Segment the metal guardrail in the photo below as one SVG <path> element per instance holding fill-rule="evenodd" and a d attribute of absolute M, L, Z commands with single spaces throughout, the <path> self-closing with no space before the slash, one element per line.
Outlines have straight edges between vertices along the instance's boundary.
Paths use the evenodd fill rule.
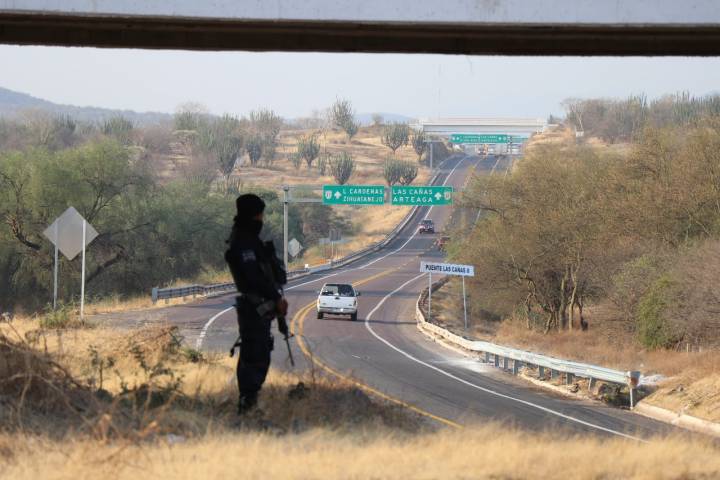
<path fill-rule="evenodd" d="M 420 305 L 427 299 L 428 290 L 424 289 L 416 304 L 416 318 L 420 329 L 430 332 L 468 351 L 483 354 L 485 362 L 506 370 L 510 370 L 510 362 L 512 362 L 512 372 L 517 375 L 523 366 L 537 367 L 539 378 L 546 379 L 546 369 L 551 378 L 556 378 L 563 374 L 567 384 L 572 384 L 575 377 L 585 378 L 589 380 L 587 389 L 592 390 L 598 381 L 628 386 L 630 393 L 630 407 L 634 408 L 634 394 L 641 375 L 640 371 L 621 371 L 593 365 L 561 359 L 528 351 L 503 346 L 483 341 L 470 340 L 449 331 L 428 321 Z M 437 282 L 433 284 L 433 291 L 441 285 Z"/>
<path fill-rule="evenodd" d="M 230 292 L 235 290 L 235 283 L 220 283 L 219 284 L 203 285 L 191 285 L 174 288 L 160 288 L 156 287 L 152 289 L 152 301 L 154 305 L 159 300 L 167 300 L 172 298 L 176 298 L 201 295 L 206 296 L 213 293 Z"/>

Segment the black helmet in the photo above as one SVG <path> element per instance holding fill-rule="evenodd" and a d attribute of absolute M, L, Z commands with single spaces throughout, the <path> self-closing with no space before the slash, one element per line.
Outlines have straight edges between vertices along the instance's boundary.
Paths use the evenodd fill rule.
<path fill-rule="evenodd" d="M 264 211 L 265 207 L 265 203 L 261 198 L 254 194 L 243 194 L 236 199 L 237 218 L 242 219 L 251 219 Z"/>

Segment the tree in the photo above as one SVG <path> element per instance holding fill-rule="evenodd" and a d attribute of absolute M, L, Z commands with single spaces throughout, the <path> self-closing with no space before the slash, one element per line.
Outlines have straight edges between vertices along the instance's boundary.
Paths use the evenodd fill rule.
<path fill-rule="evenodd" d="M 354 117 L 355 113 L 350 101 L 345 99 L 337 99 L 335 103 L 332 106 L 330 112 L 330 116 L 334 124 L 341 128 L 347 135 L 349 141 L 358 132 L 359 126 Z"/>
<path fill-rule="evenodd" d="M 311 168 L 313 162 L 318 156 L 320 152 L 320 145 L 317 139 L 317 134 L 314 133 L 310 135 L 303 136 L 298 140 L 297 149 L 297 153 L 307 164 L 308 168 Z"/>
<path fill-rule="evenodd" d="M 201 124 L 196 141 L 197 145 L 201 152 L 211 155 L 215 159 L 220 170 L 227 179 L 233 171 L 238 157 L 242 155 L 244 143 L 244 139 L 240 130 L 240 123 L 237 118 L 226 114 L 219 118 L 203 124 Z"/>
<path fill-rule="evenodd" d="M 130 245 L 122 239 L 129 232 L 139 232 L 148 226 L 147 221 L 138 217 L 138 212 L 143 210 L 151 193 L 150 176 L 142 164 L 132 160 L 127 149 L 115 140 L 102 139 L 91 142 L 81 147 L 51 153 L 44 149 L 0 154 L 0 241 L 0 250 L 10 255 L 11 261 L 0 257 L 0 268 L 15 272 L 8 279 L 7 290 L 5 283 L 0 291 L 0 298 L 9 293 L 11 302 L 21 302 L 33 306 L 46 301 L 51 281 L 52 265 L 48 242 L 43 238 L 41 225 L 47 225 L 69 205 L 73 205 L 100 233 L 89 254 L 87 283 L 93 289 L 97 279 L 113 266 L 126 260 Z M 65 278 L 79 278 L 79 270 L 75 264 L 64 262 L 61 273 Z M 61 290 L 61 294 L 68 298 L 68 292 Z M 61 286 L 69 282 L 61 281 Z"/>
<path fill-rule="evenodd" d="M 418 170 L 418 166 L 410 162 L 399 160 L 393 157 L 391 157 L 385 160 L 383 171 L 383 175 L 388 186 L 391 186 L 396 184 L 407 185 L 411 184 L 417 176 Z"/>
<path fill-rule="evenodd" d="M 383 131 L 381 139 L 382 144 L 385 145 L 392 150 L 393 154 L 395 154 L 396 150 L 401 147 L 408 144 L 409 136 L 409 128 L 407 124 L 403 123 L 397 123 L 393 122 L 383 128 Z"/>
<path fill-rule="evenodd" d="M 296 170 L 299 170 L 301 166 L 303 160 L 303 156 L 298 152 L 293 152 L 291 153 L 290 154 L 290 160 Z"/>
<path fill-rule="evenodd" d="M 42 110 L 30 110 L 23 112 L 22 117 L 24 121 L 24 126 L 28 133 L 34 146 L 39 146 L 54 150 L 71 146 L 74 143 L 77 125 L 75 121 L 68 115 L 63 115 L 59 116 Z"/>
<path fill-rule="evenodd" d="M 182 104 L 178 107 L 174 116 L 174 126 L 175 130 L 184 131 L 198 131 L 203 123 L 209 118 L 209 114 L 207 108 L 202 104 L 191 102 Z"/>
<path fill-rule="evenodd" d="M 382 114 L 378 113 L 373 113 L 372 116 L 373 125 L 377 127 L 383 125 L 384 121 Z"/>
<path fill-rule="evenodd" d="M 428 149 L 427 136 L 421 131 L 415 131 L 411 137 L 411 143 L 413 148 L 415 152 L 418 156 L 418 162 L 421 162 L 422 156 Z"/>
<path fill-rule="evenodd" d="M 283 124 L 283 120 L 271 109 L 252 110 L 249 115 L 250 129 L 252 132 L 262 143 L 262 157 L 266 166 L 271 165 L 274 160 L 277 144 L 277 137 Z"/>
<path fill-rule="evenodd" d="M 329 168 L 331 161 L 331 156 L 326 151 L 319 155 L 318 164 L 318 171 L 321 176 L 323 176 L 326 174 L 326 170 Z"/>
<path fill-rule="evenodd" d="M 388 186 L 395 185 L 401 181 L 404 169 L 404 165 L 403 162 L 393 157 L 390 157 L 385 160 L 383 168 L 383 175 L 386 182 Z"/>
<path fill-rule="evenodd" d="M 263 142 L 261 138 L 257 136 L 252 136 L 247 143 L 246 148 L 251 165 L 256 166 L 258 163 L 263 153 Z"/>
<path fill-rule="evenodd" d="M 355 169 L 355 163 L 352 157 L 352 155 L 346 152 L 341 152 L 332 158 L 329 163 L 331 174 L 339 185 L 343 185 L 347 183 Z"/>
<path fill-rule="evenodd" d="M 414 181 L 417 176 L 418 172 L 418 165 L 408 162 L 403 162 L 403 167 L 400 182 L 403 185 L 410 185 Z"/>
<path fill-rule="evenodd" d="M 623 234 L 627 229 L 618 215 L 619 205 L 613 205 L 603 191 L 611 192 L 616 188 L 613 179 L 623 163 L 612 157 L 601 157 L 590 149 L 561 146 L 547 146 L 536 150 L 519 163 L 511 176 L 479 176 L 474 178 L 463 196 L 462 206 L 482 212 L 478 226 L 463 245 L 460 256 L 484 272 L 483 278 L 473 279 L 470 289 L 487 303 L 483 308 L 494 310 L 500 316 L 509 315 L 520 307 L 525 312 L 528 327 L 547 331 L 574 328 L 576 311 L 584 329 L 583 304 L 603 288 L 627 245 L 632 245 Z"/>
<path fill-rule="evenodd" d="M 121 143 L 126 145 L 131 142 L 131 137 L 134 126 L 132 122 L 122 116 L 115 116 L 103 122 L 101 130 L 105 135 L 113 137 Z"/>

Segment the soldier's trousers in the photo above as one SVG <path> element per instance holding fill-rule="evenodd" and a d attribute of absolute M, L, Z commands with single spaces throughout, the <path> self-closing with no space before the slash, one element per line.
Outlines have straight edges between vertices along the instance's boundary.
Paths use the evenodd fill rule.
<path fill-rule="evenodd" d="M 239 391 L 241 396 L 250 396 L 257 395 L 265 380 L 269 369 L 271 358 L 271 352 L 273 348 L 273 338 L 270 331 L 272 318 L 261 318 L 249 302 L 239 301 L 236 306 L 241 343 L 237 369 L 237 378 Z"/>

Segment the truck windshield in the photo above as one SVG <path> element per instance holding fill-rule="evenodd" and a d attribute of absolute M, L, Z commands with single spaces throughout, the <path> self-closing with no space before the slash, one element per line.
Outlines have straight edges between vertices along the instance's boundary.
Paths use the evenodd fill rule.
<path fill-rule="evenodd" d="M 343 284 L 338 285 L 336 284 L 329 285 L 325 285 L 321 291 L 321 295 L 326 296 L 335 296 L 354 297 L 354 291 L 351 285 Z"/>

